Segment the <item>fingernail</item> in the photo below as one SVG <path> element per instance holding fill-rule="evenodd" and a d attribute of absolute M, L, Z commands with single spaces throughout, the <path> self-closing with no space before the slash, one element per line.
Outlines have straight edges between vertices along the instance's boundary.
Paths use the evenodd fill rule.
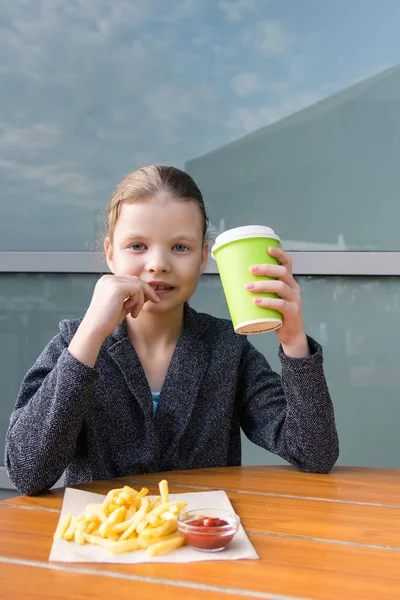
<path fill-rule="evenodd" d="M 257 266 L 252 266 L 251 268 L 250 266 L 250 270 L 252 273 L 256 273 L 260 271 L 259 270 Z"/>
<path fill-rule="evenodd" d="M 246 289 L 249 290 L 253 290 L 255 286 L 253 285 L 255 284 L 250 283 L 246 283 L 248 284 L 245 284 Z"/>
<path fill-rule="evenodd" d="M 255 298 L 254 301 L 254 303 L 259 304 L 261 304 L 263 300 L 262 298 Z"/>

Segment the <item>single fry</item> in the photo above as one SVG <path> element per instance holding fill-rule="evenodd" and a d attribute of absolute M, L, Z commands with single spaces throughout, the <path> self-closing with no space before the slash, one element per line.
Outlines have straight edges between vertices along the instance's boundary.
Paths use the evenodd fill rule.
<path fill-rule="evenodd" d="M 144 498 L 149 492 L 150 491 L 146 488 L 142 488 L 138 494 L 137 498 Z"/>
<path fill-rule="evenodd" d="M 177 534 L 169 539 L 160 541 L 157 543 L 150 546 L 146 551 L 148 555 L 152 556 L 156 556 L 165 553 L 169 552 L 180 547 L 184 544 L 184 538 L 181 534 Z"/>
<path fill-rule="evenodd" d="M 90 534 L 94 532 L 97 528 L 98 530 L 98 523 L 97 523 L 94 521 L 93 521 L 89 523 L 86 528 L 86 533 Z"/>
<path fill-rule="evenodd" d="M 178 501 L 171 501 L 173 502 L 162 503 L 152 510 L 149 514 L 152 517 L 158 517 L 164 512 L 168 509 L 169 510 L 171 506 L 176 505 L 180 510 L 180 511 L 184 509 L 185 508 L 187 504 L 186 502 Z"/>
<path fill-rule="evenodd" d="M 160 519 L 164 521 L 175 519 L 176 519 L 176 514 L 173 513 L 175 512 L 170 511 L 166 511 L 160 515 Z"/>
<path fill-rule="evenodd" d="M 175 539 L 177 535 L 181 535 L 180 534 L 179 532 L 175 532 L 171 534 L 160 538 L 142 539 L 138 538 L 138 542 L 139 544 L 141 549 L 146 549 L 155 544 L 161 543 L 159 542 L 161 541 L 165 541 L 171 539 Z"/>
<path fill-rule="evenodd" d="M 53 538 L 55 540 L 62 538 L 69 527 L 72 516 L 72 513 L 68 513 L 62 521 L 60 520 Z"/>
<path fill-rule="evenodd" d="M 89 543 L 93 545 L 96 545 L 110 549 L 114 543 L 115 545 L 115 541 L 97 536 L 85 533 L 84 536 L 85 540 Z"/>
<path fill-rule="evenodd" d="M 113 510 L 112 506 L 114 503 L 114 499 L 117 495 L 120 490 L 118 489 L 114 489 L 109 491 L 104 501 L 103 502 L 103 509 L 106 516 L 107 518 L 112 510 Z M 113 507 L 116 508 L 116 506 Z"/>
<path fill-rule="evenodd" d="M 126 513 L 126 509 L 123 505 L 110 513 L 106 521 L 102 523 L 99 529 L 102 536 L 106 538 L 109 534 L 114 536 L 113 526 L 123 521 L 125 517 Z"/>
<path fill-rule="evenodd" d="M 160 492 L 161 500 L 163 504 L 167 504 L 169 495 L 168 482 L 165 480 L 163 480 L 159 482 L 159 488 Z"/>
<path fill-rule="evenodd" d="M 137 534 L 143 533 L 141 532 L 147 527 L 148 523 L 147 519 L 144 519 L 137 524 L 136 529 Z"/>
<path fill-rule="evenodd" d="M 114 534 L 120 534 L 125 532 L 131 525 L 135 520 L 136 518 L 134 514 L 133 516 L 120 523 L 115 524 L 112 529 Z"/>
<path fill-rule="evenodd" d="M 75 543 L 78 545 L 84 545 L 86 542 L 84 535 L 86 526 L 86 522 L 84 521 L 79 521 L 75 529 L 74 536 Z"/>
<path fill-rule="evenodd" d="M 86 515 L 88 519 L 90 516 L 97 516 L 101 522 L 105 521 L 107 518 L 102 504 L 97 504 L 91 503 L 93 504 L 88 504 L 85 511 L 85 515 Z"/>
<path fill-rule="evenodd" d="M 74 539 L 74 535 L 75 529 L 77 522 L 77 518 L 76 516 L 72 516 L 67 530 L 65 532 L 62 538 L 68 541 L 72 541 Z"/>
<path fill-rule="evenodd" d="M 151 510 L 156 507 L 160 505 L 161 503 L 161 499 L 160 497 L 156 497 L 152 499 L 151 498 L 150 503 L 149 510 Z"/>
<path fill-rule="evenodd" d="M 118 554 L 132 551 L 140 549 L 139 543 L 137 539 L 135 538 L 131 538 L 131 539 L 124 541 L 120 541 L 114 542 L 110 549 L 113 554 Z"/>
<path fill-rule="evenodd" d="M 141 532 L 138 538 L 144 540 L 147 539 L 152 539 L 171 534 L 177 530 L 177 526 L 176 522 L 170 521 L 166 521 L 159 527 L 154 528 L 152 527 L 148 527 Z"/>

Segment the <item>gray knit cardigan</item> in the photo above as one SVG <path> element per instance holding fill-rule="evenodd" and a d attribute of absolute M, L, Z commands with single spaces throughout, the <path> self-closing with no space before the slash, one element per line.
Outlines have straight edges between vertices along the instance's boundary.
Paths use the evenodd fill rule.
<path fill-rule="evenodd" d="M 243 336 L 235 334 L 230 321 L 199 313 L 185 305 L 184 328 L 173 355 L 160 396 L 157 412 L 154 417 L 151 392 L 143 369 L 123 323 L 104 341 L 94 368 L 88 367 L 70 355 L 67 348 L 82 320 L 65 320 L 60 323 L 60 333 L 53 338 L 24 378 L 6 436 L 5 462 L 10 479 L 21 493 L 33 495 L 50 488 L 64 472 L 66 485 L 133 474 L 197 468 L 241 465 L 241 428 L 252 442 L 282 457 L 300 470 L 321 473 L 329 472 L 338 457 L 338 441 L 332 404 L 323 370 L 322 348 L 308 337 L 311 355 L 304 358 L 289 358 L 279 349 L 282 376 L 273 372 L 263 355 Z"/>

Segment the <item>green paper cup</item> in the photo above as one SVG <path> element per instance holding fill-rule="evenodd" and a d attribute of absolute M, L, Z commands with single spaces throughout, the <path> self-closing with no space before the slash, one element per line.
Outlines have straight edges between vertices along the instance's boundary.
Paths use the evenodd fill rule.
<path fill-rule="evenodd" d="M 268 246 L 281 247 L 280 239 L 271 228 L 263 226 L 245 226 L 228 230 L 218 236 L 212 249 L 212 257 L 216 260 L 235 333 L 246 335 L 263 333 L 278 329 L 282 324 L 282 314 L 275 310 L 258 306 L 253 301 L 256 295 L 245 289 L 245 284 L 262 279 L 275 279 L 265 276 L 252 275 L 249 270 L 250 266 L 256 264 L 278 264 L 277 260 L 268 254 Z M 277 294 L 269 293 L 259 293 L 257 296 L 277 298 Z"/>

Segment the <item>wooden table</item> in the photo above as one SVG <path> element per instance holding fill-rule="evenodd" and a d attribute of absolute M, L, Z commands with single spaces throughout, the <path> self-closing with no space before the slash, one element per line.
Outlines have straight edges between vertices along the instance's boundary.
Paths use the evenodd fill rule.
<path fill-rule="evenodd" d="M 125 483 L 137 486 L 146 485 L 152 493 L 158 494 L 157 482 L 162 478 L 168 478 L 171 493 L 224 488 L 229 497 L 261 559 L 181 564 L 138 564 L 134 565 L 49 563 L 48 558 L 62 502 L 63 490 L 59 489 L 37 497 L 17 497 L 0 503 L 0 597 L 10 599 L 73 599 L 144 600 L 156 598 L 166 600 L 190 598 L 194 600 L 259 598 L 280 600 L 303 599 L 361 599 L 400 598 L 400 470 L 353 468 L 335 468 L 330 475 L 303 474 L 289 467 L 235 467 L 134 476 L 103 482 L 95 482 L 76 487 L 101 493 Z"/>

